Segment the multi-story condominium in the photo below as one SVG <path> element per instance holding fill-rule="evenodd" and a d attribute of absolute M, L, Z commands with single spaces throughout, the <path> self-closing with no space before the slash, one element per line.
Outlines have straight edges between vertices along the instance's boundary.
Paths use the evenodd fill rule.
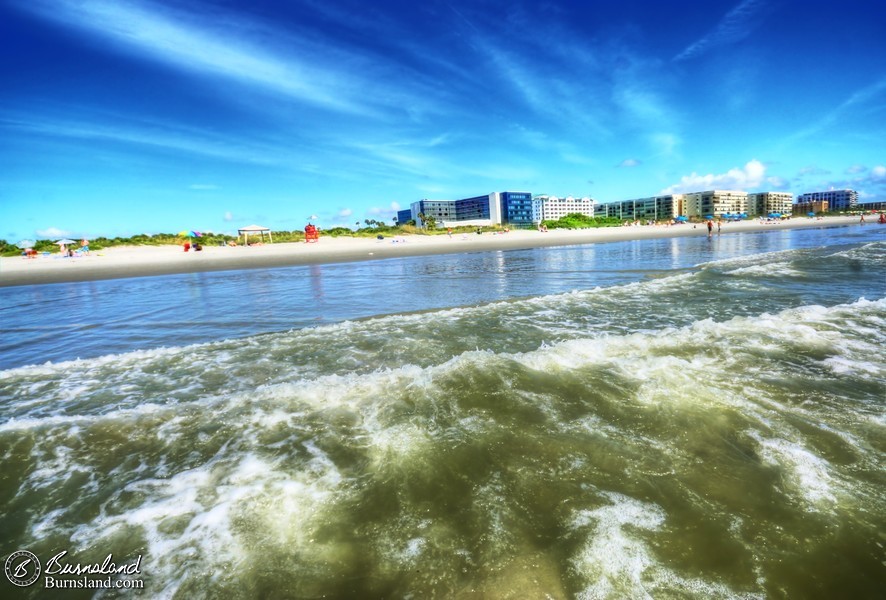
<path fill-rule="evenodd" d="M 416 222 L 419 227 L 424 227 L 424 223 L 418 215 L 424 215 L 428 217 L 432 217 L 438 225 L 447 220 L 454 220 L 456 212 L 455 201 L 449 200 L 430 200 L 424 199 L 410 204 L 412 217 Z"/>
<path fill-rule="evenodd" d="M 569 214 L 576 213 L 591 217 L 595 217 L 595 201 L 589 197 L 576 198 L 572 196 L 567 196 L 562 198 L 555 196 L 543 195 L 539 195 L 535 197 L 539 202 L 541 211 L 540 220 L 557 220 Z"/>
<path fill-rule="evenodd" d="M 397 224 L 400 225 L 406 224 L 408 222 L 413 219 L 412 212 L 411 208 L 409 209 L 405 209 L 397 211 Z"/>
<path fill-rule="evenodd" d="M 760 192 L 748 194 L 747 207 L 747 213 L 749 216 L 766 215 L 772 213 L 787 214 L 791 214 L 793 203 L 793 194 L 785 192 Z"/>
<path fill-rule="evenodd" d="M 793 204 L 793 215 L 804 216 L 808 215 L 810 213 L 818 214 L 819 213 L 823 213 L 828 211 L 828 201 L 821 200 L 817 201 L 800 202 Z"/>
<path fill-rule="evenodd" d="M 600 206 L 600 216 L 613 217 L 625 220 L 670 220 L 683 214 L 683 194 L 673 194 L 605 203 Z"/>
<path fill-rule="evenodd" d="M 886 201 L 871 201 L 869 202 L 859 203 L 856 205 L 858 210 L 871 211 L 886 211 Z"/>
<path fill-rule="evenodd" d="M 455 211 L 454 215 L 454 219 L 444 219 L 448 221 L 452 220 L 461 222 L 468 221 L 490 221 L 493 214 L 499 212 L 491 206 L 492 201 L 491 194 L 456 200 L 454 202 Z"/>
<path fill-rule="evenodd" d="M 438 227 L 471 226 L 489 226 L 502 224 L 503 218 L 513 203 L 516 208 L 512 211 L 515 216 L 523 216 L 519 208 L 527 200 L 531 200 L 531 192 L 495 192 L 485 195 L 455 200 L 422 200 L 411 204 L 408 219 L 405 211 L 398 212 L 398 222 L 404 223 L 413 219 L 421 228 L 425 225 L 419 215 L 423 215 L 433 218 Z"/>
<path fill-rule="evenodd" d="M 497 201 L 500 207 L 502 223 L 515 227 L 529 227 L 541 222 L 541 202 L 533 198 L 531 192 L 496 192 L 497 200 L 493 199 L 493 203 Z"/>
<path fill-rule="evenodd" d="M 744 191 L 724 190 L 710 190 L 708 191 L 687 193 L 683 195 L 685 216 L 703 218 L 709 216 L 718 217 L 725 214 L 748 213 L 747 201 L 748 195 Z"/>
<path fill-rule="evenodd" d="M 802 203 L 814 201 L 827 201 L 829 206 L 829 211 L 842 211 L 854 209 L 858 203 L 858 193 L 854 190 L 845 189 L 841 190 L 833 190 L 821 192 L 814 192 L 801 194 L 796 201 Z"/>

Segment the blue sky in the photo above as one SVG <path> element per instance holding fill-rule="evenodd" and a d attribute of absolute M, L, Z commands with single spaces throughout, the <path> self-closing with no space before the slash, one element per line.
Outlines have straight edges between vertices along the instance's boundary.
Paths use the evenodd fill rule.
<path fill-rule="evenodd" d="M 254 222 L 276 230 L 302 229 L 309 218 L 324 227 L 372 219 L 390 221 L 396 210 L 422 198 L 454 199 L 510 189 L 562 195 L 590 195 L 603 203 L 659 193 L 717 188 L 801 192 L 851 187 L 865 200 L 886 200 L 886 39 L 880 0 L 680 2 L 518 2 L 490 0 L 413 2 L 310 0 L 284 2 L 224 0 L 7 0 L 0 9 L 0 238 L 125 235 L 194 229 L 229 232 Z"/>

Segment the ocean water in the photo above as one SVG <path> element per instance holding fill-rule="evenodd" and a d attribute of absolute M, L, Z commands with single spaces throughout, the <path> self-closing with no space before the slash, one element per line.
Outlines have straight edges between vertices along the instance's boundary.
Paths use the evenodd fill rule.
<path fill-rule="evenodd" d="M 101 562 L 110 552 L 121 563 L 139 556 L 144 591 L 65 590 L 65 597 L 255 598 L 879 598 L 886 582 L 886 227 L 871 225 L 696 237 L 330 265 L 0 289 L 0 534 L 2 558 L 25 548 L 44 560 L 65 549 L 83 563 Z M 35 598 L 47 592 L 42 579 L 24 589 L 0 580 L 0 591 Z"/>

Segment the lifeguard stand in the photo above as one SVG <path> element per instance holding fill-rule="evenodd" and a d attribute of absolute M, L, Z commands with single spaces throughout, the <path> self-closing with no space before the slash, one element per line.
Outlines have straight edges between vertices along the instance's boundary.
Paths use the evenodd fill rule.
<path fill-rule="evenodd" d="M 305 242 L 308 243 L 314 242 L 318 242 L 319 238 L 319 232 L 316 227 L 312 224 L 308 224 L 305 228 Z"/>

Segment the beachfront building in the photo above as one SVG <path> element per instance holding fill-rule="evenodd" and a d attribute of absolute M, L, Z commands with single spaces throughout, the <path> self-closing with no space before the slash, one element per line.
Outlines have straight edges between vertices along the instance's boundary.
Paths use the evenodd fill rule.
<path fill-rule="evenodd" d="M 450 220 L 455 218 L 455 210 L 454 201 L 448 200 L 433 200 L 423 199 L 410 205 L 412 217 L 416 222 L 419 227 L 425 227 L 424 222 L 420 216 L 432 217 L 439 227 L 445 220 Z"/>
<path fill-rule="evenodd" d="M 842 190 L 833 190 L 821 192 L 814 192 L 801 194 L 797 199 L 798 203 L 812 202 L 817 201 L 824 201 L 828 202 L 828 211 L 845 211 L 855 209 L 858 203 L 858 193 L 854 190 L 844 189 Z"/>
<path fill-rule="evenodd" d="M 515 228 L 527 228 L 536 226 L 541 220 L 541 202 L 533 197 L 531 192 L 494 192 L 492 201 L 500 206 L 501 222 Z"/>
<path fill-rule="evenodd" d="M 475 226 L 480 227 L 501 225 L 503 221 L 503 215 L 513 194 L 513 201 L 524 200 L 523 196 L 531 199 L 531 193 L 501 192 L 494 192 L 485 195 L 455 200 L 421 200 L 410 205 L 410 217 L 402 222 L 414 220 L 419 227 L 424 227 L 424 223 L 420 216 L 432 217 L 438 227 Z M 398 212 L 398 221 L 402 218 Z"/>
<path fill-rule="evenodd" d="M 793 204 L 792 209 L 792 214 L 798 216 L 806 216 L 810 213 L 819 214 L 828 212 L 828 202 L 823 200 L 818 201 L 800 202 Z"/>
<path fill-rule="evenodd" d="M 671 220 L 683 214 L 683 194 L 673 194 L 611 202 L 599 206 L 598 216 L 611 217 L 631 221 L 637 220 L 650 221 Z"/>
<path fill-rule="evenodd" d="M 879 212 L 886 211 L 886 201 L 870 201 L 865 203 L 859 202 L 856 206 L 856 208 L 861 211 Z"/>
<path fill-rule="evenodd" d="M 413 220 L 412 212 L 411 208 L 397 211 L 397 225 L 401 226 L 407 223 L 411 220 Z"/>
<path fill-rule="evenodd" d="M 591 217 L 595 217 L 595 207 L 596 203 L 593 198 L 587 197 L 576 198 L 572 196 L 560 197 L 543 194 L 534 197 L 539 203 L 540 217 L 540 221 L 555 221 L 567 215 L 576 213 Z"/>
<path fill-rule="evenodd" d="M 683 195 L 684 215 L 688 217 L 703 218 L 710 216 L 717 217 L 727 214 L 748 213 L 748 197 L 747 192 L 731 190 L 709 190 L 707 191 L 687 193 Z"/>
<path fill-rule="evenodd" d="M 767 215 L 771 213 L 788 214 L 792 214 L 793 200 L 793 194 L 786 192 L 759 192 L 757 193 L 749 193 L 747 200 L 747 214 L 752 217 L 760 215 Z"/>

